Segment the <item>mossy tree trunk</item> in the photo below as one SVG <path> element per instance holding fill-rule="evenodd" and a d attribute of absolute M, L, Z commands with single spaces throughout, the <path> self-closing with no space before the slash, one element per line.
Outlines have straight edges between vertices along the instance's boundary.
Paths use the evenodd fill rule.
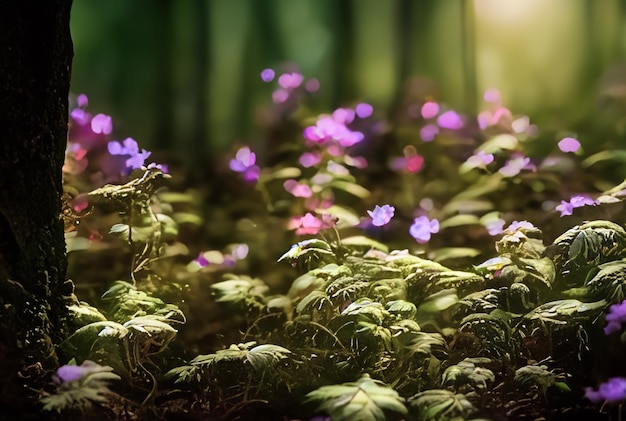
<path fill-rule="evenodd" d="M 3 413 L 21 410 L 33 397 L 32 388 L 42 373 L 59 365 L 55 347 L 64 336 L 66 311 L 63 297 L 66 266 L 64 227 L 61 219 L 62 169 L 67 138 L 69 81 L 73 50 L 69 27 L 71 0 L 0 0 L 0 260 L 0 407 Z"/>

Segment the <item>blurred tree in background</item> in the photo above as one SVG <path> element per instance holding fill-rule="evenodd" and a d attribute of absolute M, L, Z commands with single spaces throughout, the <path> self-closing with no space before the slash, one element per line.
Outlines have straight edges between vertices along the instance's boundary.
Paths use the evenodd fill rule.
<path fill-rule="evenodd" d="M 166 152 L 186 165 L 203 164 L 238 141 L 254 142 L 258 108 L 269 101 L 271 89 L 257 77 L 263 68 L 294 64 L 307 77 L 317 77 L 321 85 L 315 105 L 323 111 L 358 100 L 371 102 L 378 110 L 392 110 L 406 92 L 439 99 L 462 111 L 473 113 L 482 100 L 481 93 L 490 88 L 500 89 L 505 103 L 516 112 L 527 114 L 542 127 L 593 125 L 601 132 L 626 114 L 626 68 L 618 65 L 626 56 L 626 0 L 555 0 L 548 2 L 536 0 L 195 0 L 177 2 L 172 0 L 79 0 L 74 3 L 71 25 L 76 50 L 71 92 L 88 94 L 98 110 L 114 116 L 120 133 L 130 134 L 148 149 Z"/>

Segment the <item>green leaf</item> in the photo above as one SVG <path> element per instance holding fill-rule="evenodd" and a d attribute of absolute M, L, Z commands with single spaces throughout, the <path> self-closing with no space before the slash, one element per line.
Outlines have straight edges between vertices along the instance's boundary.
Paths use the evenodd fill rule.
<path fill-rule="evenodd" d="M 383 421 L 387 419 L 385 411 L 403 414 L 408 414 L 403 400 L 397 392 L 377 380 L 372 379 L 365 373 L 358 381 L 334 385 L 323 386 L 307 394 L 304 403 L 317 403 L 316 411 L 327 413 L 335 421 L 351 421 L 355 420 L 366 421 Z"/>
<path fill-rule="evenodd" d="M 415 419 L 422 421 L 453 421 L 464 420 L 477 410 L 469 400 L 462 394 L 456 394 L 448 390 L 438 389 L 431 389 L 419 393 L 408 399 L 408 403 L 412 414 L 415 414 Z"/>
<path fill-rule="evenodd" d="M 481 250 L 473 248 L 465 247 L 442 247 L 444 248 L 439 248 L 433 251 L 432 256 L 433 260 L 441 262 L 441 261 L 452 260 L 463 258 L 470 258 L 478 256 L 482 253 Z"/>
<path fill-rule="evenodd" d="M 377 241 L 364 236 L 359 235 L 357 236 L 352 236 L 341 239 L 342 245 L 367 249 L 376 249 L 387 253 L 389 249 L 386 245 Z"/>
<path fill-rule="evenodd" d="M 359 198 L 364 199 L 370 197 L 370 192 L 359 184 L 341 180 L 333 180 L 330 185 L 335 188 L 345 191 Z"/>
<path fill-rule="evenodd" d="M 318 239 L 309 239 L 297 243 L 291 246 L 290 250 L 283 254 L 277 261 L 279 262 L 288 259 L 292 260 L 300 258 L 302 256 L 312 254 L 319 254 L 331 256 L 335 256 L 329 244 L 322 240 Z"/>
<path fill-rule="evenodd" d="M 440 230 L 445 228 L 462 226 L 467 225 L 480 225 L 480 220 L 478 216 L 470 214 L 462 214 L 458 215 L 455 215 L 444 220 L 440 224 Z"/>
<path fill-rule="evenodd" d="M 360 223 L 360 219 L 358 215 L 353 211 L 345 207 L 337 205 L 332 205 L 326 208 L 319 208 L 315 210 L 318 214 L 328 214 L 333 216 L 337 218 L 337 222 L 336 227 L 339 229 L 356 226 Z"/>
<path fill-rule="evenodd" d="M 296 167 L 287 167 L 275 170 L 274 170 L 264 175 L 264 177 L 267 181 L 275 179 L 296 178 L 300 177 L 301 173 L 300 169 Z"/>
<path fill-rule="evenodd" d="M 486 153 L 495 154 L 499 153 L 503 150 L 513 150 L 517 148 L 519 140 L 514 136 L 510 134 L 501 134 L 493 137 L 483 143 L 478 149 L 478 151 L 482 151 Z"/>
<path fill-rule="evenodd" d="M 270 369 L 280 361 L 280 360 L 288 358 L 289 354 L 293 354 L 291 351 L 281 346 L 269 344 L 263 344 L 255 347 L 248 351 L 246 355 L 247 360 L 257 372 L 263 372 Z"/>
<path fill-rule="evenodd" d="M 172 217 L 177 224 L 181 225 L 185 224 L 189 224 L 198 226 L 202 226 L 204 224 L 204 220 L 200 216 L 193 213 L 187 212 L 177 212 L 172 215 Z"/>
<path fill-rule="evenodd" d="M 589 167 L 603 161 L 626 162 L 626 150 L 605 150 L 590 156 L 582 161 L 582 167 Z"/>

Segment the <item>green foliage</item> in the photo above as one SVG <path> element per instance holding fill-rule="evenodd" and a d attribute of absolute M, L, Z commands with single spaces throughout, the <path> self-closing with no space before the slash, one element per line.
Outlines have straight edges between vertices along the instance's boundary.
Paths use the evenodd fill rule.
<path fill-rule="evenodd" d="M 398 418 L 398 414 L 407 414 L 407 410 L 402 399 L 397 392 L 377 380 L 373 379 L 365 373 L 359 380 L 342 384 L 323 386 L 307 394 L 304 403 L 317 405 L 315 411 L 327 414 L 335 421 L 348 421 L 352 420 L 371 421 L 381 421 Z"/>
<path fill-rule="evenodd" d="M 409 412 L 416 419 L 426 421 L 450 421 L 465 420 L 477 410 L 474 406 L 463 394 L 456 394 L 450 391 L 441 389 L 431 389 L 419 393 L 413 396 L 408 399 Z"/>
<path fill-rule="evenodd" d="M 546 365 L 527 365 L 516 370 L 514 380 L 518 385 L 529 393 L 539 393 L 547 400 L 547 392 L 550 387 L 557 386 L 561 391 L 570 392 L 566 382 L 567 376 L 564 374 L 556 374 L 553 370 L 549 370 Z"/>

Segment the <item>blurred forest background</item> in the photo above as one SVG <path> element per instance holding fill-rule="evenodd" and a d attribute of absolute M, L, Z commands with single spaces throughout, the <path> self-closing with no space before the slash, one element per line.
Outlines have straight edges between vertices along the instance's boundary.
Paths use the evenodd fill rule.
<path fill-rule="evenodd" d="M 362 100 L 371 103 L 379 114 L 391 112 L 406 88 L 445 102 L 461 111 L 472 114 L 480 107 L 484 90 L 495 87 L 501 91 L 504 102 L 515 114 L 527 114 L 540 128 L 614 125 L 626 115 L 626 56 L 626 0 L 194 0 L 74 0 L 71 25 L 75 49 L 71 93 L 86 93 L 90 99 L 90 111 L 112 115 L 115 135 L 135 138 L 143 148 L 170 153 L 172 158 L 185 165 L 204 165 L 217 155 L 229 150 L 235 142 L 246 143 L 262 136 L 257 128 L 260 108 L 270 103 L 273 86 L 261 82 L 259 72 L 266 67 L 285 69 L 289 62 L 300 69 L 306 78 L 318 78 L 321 87 L 312 106 L 321 113 Z"/>

